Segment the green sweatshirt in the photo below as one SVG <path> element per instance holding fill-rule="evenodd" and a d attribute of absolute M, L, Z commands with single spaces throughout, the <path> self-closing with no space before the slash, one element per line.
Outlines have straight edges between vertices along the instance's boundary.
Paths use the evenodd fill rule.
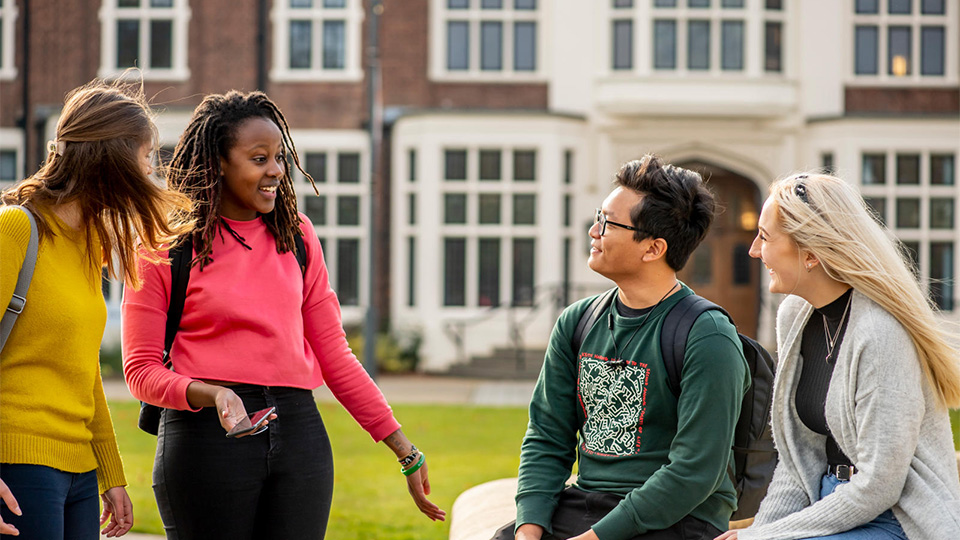
<path fill-rule="evenodd" d="M 605 313 L 585 336 L 578 357 L 571 344 L 574 328 L 594 297 L 581 300 L 564 310 L 554 328 L 543 367 L 530 404 L 528 428 L 522 445 L 517 498 L 517 526 L 530 522 L 550 530 L 559 495 L 579 455 L 577 487 L 586 491 L 609 492 L 625 496 L 618 506 L 592 527 L 601 540 L 623 540 L 648 531 L 667 528 L 689 514 L 724 530 L 736 505 L 735 489 L 726 471 L 732 464 L 733 433 L 750 378 L 735 327 L 718 311 L 708 311 L 699 317 L 688 336 L 679 400 L 670 391 L 659 345 L 660 330 L 666 313 L 692 290 L 684 285 L 681 290 L 666 299 L 645 318 L 622 318 L 612 303 L 613 331 Z"/>

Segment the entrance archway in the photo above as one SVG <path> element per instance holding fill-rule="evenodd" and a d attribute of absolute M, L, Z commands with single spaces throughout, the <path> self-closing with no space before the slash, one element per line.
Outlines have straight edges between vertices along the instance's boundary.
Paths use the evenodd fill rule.
<path fill-rule="evenodd" d="M 749 247 L 755 236 L 761 200 L 760 191 L 750 179 L 724 168 L 700 161 L 688 161 L 677 165 L 699 172 L 717 198 L 718 211 L 707 237 L 694 252 L 679 277 L 699 294 L 724 307 L 737 323 L 740 332 L 755 338 L 757 337 L 760 302 L 760 263 L 748 255 Z"/>

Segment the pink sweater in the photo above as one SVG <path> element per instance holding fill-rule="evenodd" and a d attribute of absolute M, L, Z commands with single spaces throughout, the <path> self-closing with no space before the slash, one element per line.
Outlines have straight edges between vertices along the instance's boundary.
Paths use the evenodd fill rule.
<path fill-rule="evenodd" d="M 191 271 L 181 324 L 171 350 L 174 372 L 161 365 L 166 318 L 171 290 L 170 266 L 141 261 L 142 288 L 138 291 L 126 289 L 122 304 L 122 335 L 124 374 L 132 395 L 143 401 L 171 409 L 192 410 L 185 395 L 188 384 L 197 379 L 222 380 L 249 384 L 313 389 L 325 383 L 348 412 L 378 442 L 400 427 L 379 388 L 372 381 L 349 348 L 342 325 L 339 302 L 329 283 L 328 274 L 315 230 L 306 216 L 300 213 L 307 254 L 306 275 L 302 275 L 294 252 L 277 254 L 275 240 L 262 221 L 226 221 L 252 250 L 248 250 L 222 227 L 213 245 L 213 262 Z"/>

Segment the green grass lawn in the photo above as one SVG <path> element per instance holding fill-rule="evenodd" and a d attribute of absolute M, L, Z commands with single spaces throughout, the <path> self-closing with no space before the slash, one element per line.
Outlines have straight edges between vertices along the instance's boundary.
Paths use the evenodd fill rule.
<path fill-rule="evenodd" d="M 342 540 L 386 539 L 397 540 L 439 540 L 448 538 L 450 513 L 454 501 L 459 494 L 471 487 L 493 479 L 516 476 L 519 459 L 519 449 L 527 421 L 527 408 L 484 408 L 464 406 L 395 406 L 394 411 L 409 438 L 429 455 L 429 475 L 433 491 L 430 499 L 448 512 L 447 523 L 432 522 L 421 514 L 407 493 L 405 480 L 391 451 L 384 444 L 375 444 L 339 405 L 326 403 L 319 406 L 333 446 L 335 465 L 335 490 L 327 537 Z M 153 497 L 151 475 L 156 439 L 138 430 L 136 425 L 139 403 L 115 402 L 110 404 L 128 482 L 128 492 L 134 505 L 135 522 L 134 531 L 162 534 L 162 527 Z"/>

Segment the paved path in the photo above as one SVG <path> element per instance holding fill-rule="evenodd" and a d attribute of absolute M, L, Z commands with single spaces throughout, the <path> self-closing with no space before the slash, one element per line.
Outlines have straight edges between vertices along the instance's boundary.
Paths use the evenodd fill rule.
<path fill-rule="evenodd" d="M 455 404 L 485 406 L 527 406 L 534 386 L 534 381 L 512 381 L 468 379 L 429 375 L 380 376 L 377 382 L 390 404 Z M 109 400 L 133 400 L 123 380 L 119 378 L 104 380 L 104 389 Z M 163 540 L 163 536 L 135 533 L 131 532 L 121 537 L 126 540 Z M 336 400 L 325 386 L 314 391 L 317 400 L 327 402 Z"/>

